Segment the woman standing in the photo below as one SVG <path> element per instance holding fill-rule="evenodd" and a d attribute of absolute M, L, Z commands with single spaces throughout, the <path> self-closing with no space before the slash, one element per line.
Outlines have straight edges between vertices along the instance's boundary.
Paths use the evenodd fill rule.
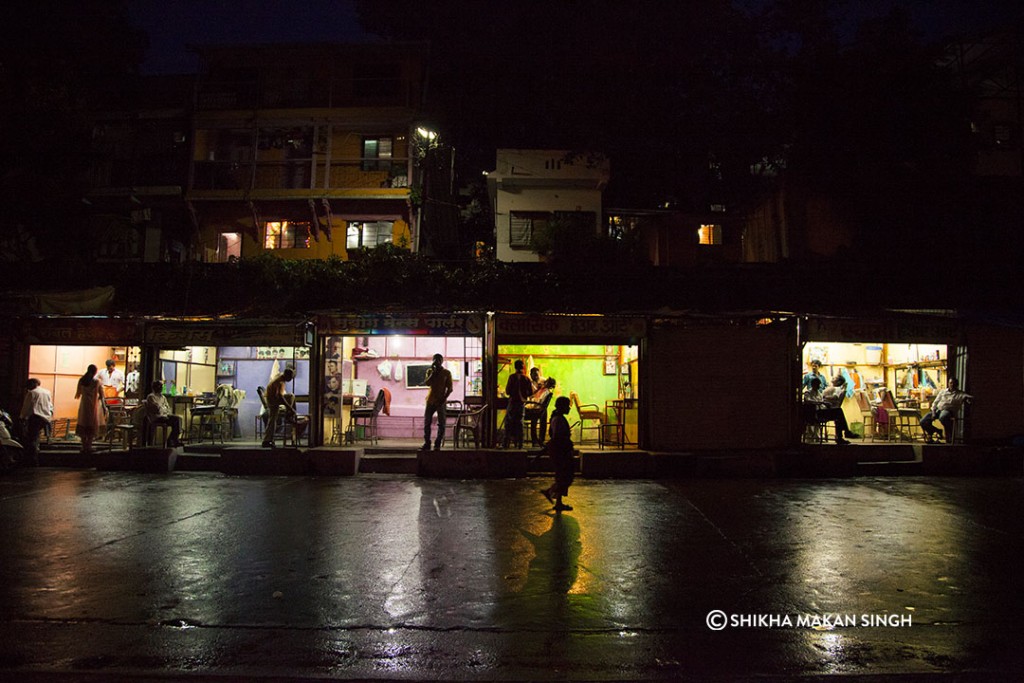
<path fill-rule="evenodd" d="M 97 377 L 97 365 L 90 364 L 85 373 L 78 381 L 75 398 L 79 400 L 79 407 L 77 419 L 76 434 L 81 440 L 83 453 L 91 453 L 93 441 L 97 438 L 100 424 L 105 424 L 103 394 L 101 381 Z"/>

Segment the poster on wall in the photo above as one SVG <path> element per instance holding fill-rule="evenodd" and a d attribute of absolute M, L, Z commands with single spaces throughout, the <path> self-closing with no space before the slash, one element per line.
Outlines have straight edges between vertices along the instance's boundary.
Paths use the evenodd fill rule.
<path fill-rule="evenodd" d="M 617 373 L 618 365 L 618 360 L 616 356 L 607 356 L 604 360 L 604 375 L 614 375 Z"/>

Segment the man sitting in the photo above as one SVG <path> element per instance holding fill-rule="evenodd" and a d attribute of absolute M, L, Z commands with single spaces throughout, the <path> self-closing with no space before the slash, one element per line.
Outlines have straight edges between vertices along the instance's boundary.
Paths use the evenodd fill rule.
<path fill-rule="evenodd" d="M 929 443 L 937 442 L 943 433 L 934 427 L 933 423 L 936 419 L 942 424 L 945 434 L 946 443 L 952 441 L 952 422 L 958 414 L 963 404 L 970 401 L 974 397 L 958 389 L 958 379 L 950 378 L 947 383 L 947 388 L 939 391 L 934 398 L 931 403 L 929 412 L 920 419 L 920 425 Z"/>
<path fill-rule="evenodd" d="M 147 419 L 145 434 L 145 440 L 148 445 L 151 438 L 153 427 L 157 425 L 168 425 L 172 429 L 167 441 L 167 445 L 173 447 L 181 446 L 180 438 L 181 424 L 181 417 L 173 414 L 167 401 L 162 392 L 163 384 L 159 381 L 153 381 L 151 385 L 151 393 L 147 396 L 143 406 Z"/>
<path fill-rule="evenodd" d="M 809 389 L 804 390 L 803 401 L 805 420 L 817 424 L 823 424 L 829 422 L 834 422 L 835 428 L 835 440 L 837 444 L 844 445 L 849 444 L 848 438 L 859 438 L 856 434 L 850 431 L 845 415 L 841 407 L 842 401 L 845 396 L 845 380 L 841 375 L 837 375 L 831 387 L 827 389 L 825 395 L 821 391 L 820 380 L 816 377 L 811 378 Z"/>

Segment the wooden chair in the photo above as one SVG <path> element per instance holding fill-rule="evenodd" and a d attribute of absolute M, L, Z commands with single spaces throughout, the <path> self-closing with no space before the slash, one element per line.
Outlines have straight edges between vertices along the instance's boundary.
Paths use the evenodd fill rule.
<path fill-rule="evenodd" d="M 597 430 L 597 442 L 600 448 L 603 448 L 604 440 L 605 415 L 597 404 L 581 404 L 578 395 L 574 392 L 570 392 L 570 399 L 577 412 L 579 419 L 580 435 L 579 444 L 584 443 L 586 430 Z M 591 422 L 588 426 L 588 421 Z"/>
<path fill-rule="evenodd" d="M 867 438 L 869 426 L 870 427 L 872 440 L 874 440 L 875 434 L 875 411 L 868 398 L 866 393 L 862 390 L 856 390 L 854 396 L 860 411 L 863 428 L 863 432 L 862 437 Z"/>
<path fill-rule="evenodd" d="M 455 449 L 459 448 L 460 442 L 460 438 L 465 439 L 464 444 L 465 448 L 469 446 L 468 438 L 472 435 L 473 445 L 474 448 L 479 448 L 481 439 L 485 412 L 487 408 L 487 404 L 482 404 L 475 408 L 465 409 L 459 415 L 456 421 L 453 434 L 453 444 Z"/>

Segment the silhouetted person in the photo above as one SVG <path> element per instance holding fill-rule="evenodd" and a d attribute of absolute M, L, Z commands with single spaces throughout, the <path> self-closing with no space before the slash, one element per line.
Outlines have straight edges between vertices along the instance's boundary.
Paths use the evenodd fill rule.
<path fill-rule="evenodd" d="M 97 438 L 100 424 L 105 424 L 104 414 L 105 408 L 103 400 L 102 384 L 97 377 L 97 366 L 91 363 L 84 374 L 79 378 L 76 388 L 75 398 L 79 400 L 79 407 L 75 432 L 81 441 L 83 453 L 91 453 L 93 441 Z"/>
<path fill-rule="evenodd" d="M 533 392 L 531 379 L 524 373 L 524 364 L 522 360 L 516 360 L 514 364 L 514 371 L 509 377 L 506 383 L 505 390 L 508 400 L 506 409 L 505 432 L 503 447 L 507 448 L 511 444 L 518 448 L 522 448 L 523 442 L 523 419 L 525 402 Z"/>
<path fill-rule="evenodd" d="M 443 356 L 435 353 L 431 367 L 427 371 L 424 383 L 429 387 L 424 414 L 424 442 L 422 450 L 430 450 L 431 442 L 431 420 L 436 412 L 438 429 L 434 445 L 434 450 L 440 450 L 443 443 L 446 425 L 446 408 L 447 400 L 453 389 L 451 373 L 443 365 Z"/>
<path fill-rule="evenodd" d="M 282 410 L 290 414 L 297 422 L 297 414 L 293 405 L 286 398 L 286 384 L 294 378 L 294 368 L 288 367 L 268 384 L 265 395 L 268 409 L 268 417 L 265 434 L 261 445 L 265 447 L 273 447 L 277 430 L 278 418 Z"/>
<path fill-rule="evenodd" d="M 555 472 L 555 482 L 548 488 L 540 492 L 553 504 L 556 511 L 572 510 L 572 507 L 562 502 L 562 498 L 568 494 L 568 490 L 574 479 L 574 450 L 569 423 L 566 417 L 570 409 L 570 402 L 569 398 L 563 396 L 556 398 L 555 405 L 550 422 L 551 441 L 547 445 L 547 451 L 553 463 Z"/>

